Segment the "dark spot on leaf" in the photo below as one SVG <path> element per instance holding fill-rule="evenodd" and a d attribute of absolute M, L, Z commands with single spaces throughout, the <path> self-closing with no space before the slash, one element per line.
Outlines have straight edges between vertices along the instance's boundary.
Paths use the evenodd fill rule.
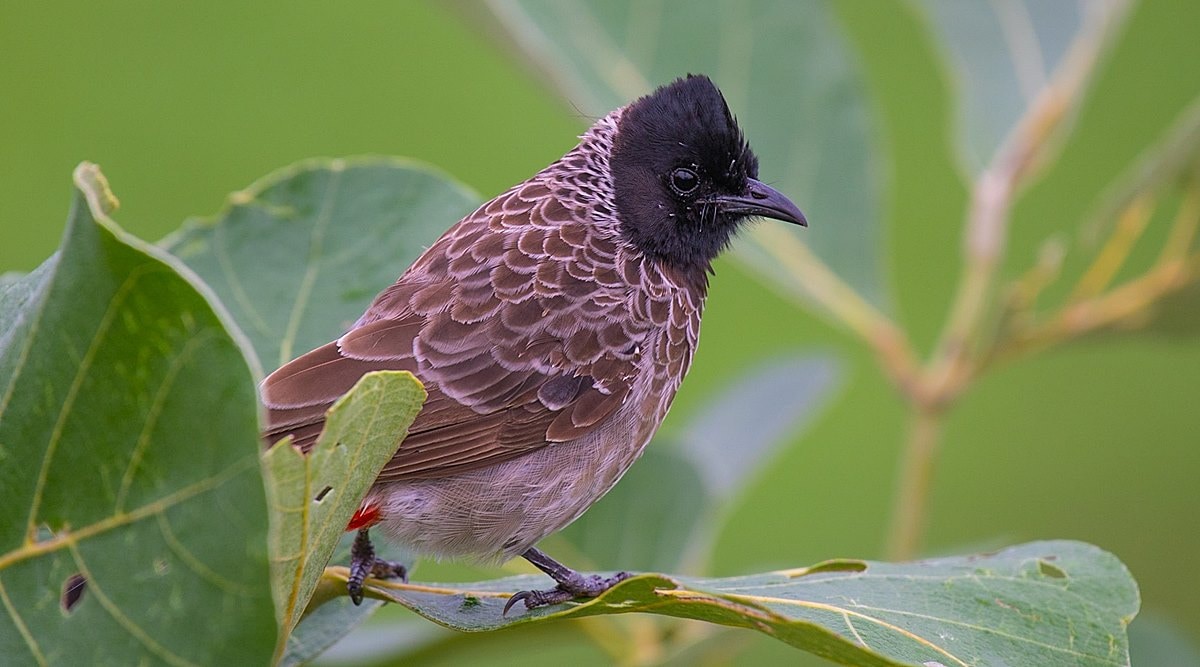
<path fill-rule="evenodd" d="M 464 595 L 462 603 L 462 609 L 471 608 L 479 606 L 482 604 L 479 598 L 475 596 L 468 595 Z"/>
<path fill-rule="evenodd" d="M 1044 576 L 1059 579 L 1066 578 L 1066 573 L 1061 569 L 1049 563 L 1050 558 L 1045 559 L 1039 559 L 1038 564 L 1039 572 Z"/>
<path fill-rule="evenodd" d="M 809 567 L 787 571 L 787 577 L 794 578 L 815 574 L 837 572 L 860 573 L 865 571 L 869 568 L 866 563 L 858 560 L 842 559 L 835 559 L 822 562 Z"/>
<path fill-rule="evenodd" d="M 332 491 L 332 486 L 325 486 L 314 498 L 314 502 L 319 503 L 323 500 L 330 491 Z"/>
<path fill-rule="evenodd" d="M 87 581 L 85 577 L 80 573 L 76 573 L 71 575 L 64 581 L 60 601 L 62 607 L 65 612 L 71 613 L 81 600 L 86 589 Z"/>

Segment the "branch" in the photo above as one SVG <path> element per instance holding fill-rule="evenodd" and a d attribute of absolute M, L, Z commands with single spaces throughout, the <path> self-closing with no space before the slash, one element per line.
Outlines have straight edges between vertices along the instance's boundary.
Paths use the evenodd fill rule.
<path fill-rule="evenodd" d="M 779 226 L 761 226 L 754 232 L 762 238 L 761 249 L 771 255 L 793 278 L 795 283 L 835 321 L 859 338 L 874 350 L 881 366 L 896 385 L 906 393 L 917 385 L 918 365 L 910 342 L 904 331 L 840 278 L 801 241 Z"/>

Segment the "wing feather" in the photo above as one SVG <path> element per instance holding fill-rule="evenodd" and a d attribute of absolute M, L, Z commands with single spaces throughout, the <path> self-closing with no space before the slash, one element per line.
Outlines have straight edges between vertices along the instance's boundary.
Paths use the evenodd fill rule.
<path fill-rule="evenodd" d="M 323 427 L 326 410 L 366 372 L 383 369 L 412 371 L 426 386 L 428 401 L 379 479 L 385 481 L 439 477 L 503 461 L 550 444 L 580 438 L 596 428 L 627 399 L 647 327 L 630 326 L 630 286 L 621 284 L 612 263 L 616 247 L 576 217 L 585 213 L 556 198 L 547 185 L 534 181 L 508 191 L 450 229 L 392 286 L 384 290 L 349 333 L 281 367 L 264 381 L 263 397 L 269 413 L 265 437 L 270 443 L 290 434 L 301 449 L 311 449 Z"/>

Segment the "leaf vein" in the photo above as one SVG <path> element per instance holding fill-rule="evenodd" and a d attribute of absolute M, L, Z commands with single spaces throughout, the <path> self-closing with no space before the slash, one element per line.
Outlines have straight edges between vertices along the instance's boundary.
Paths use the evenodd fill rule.
<path fill-rule="evenodd" d="M 306 500 L 311 497 L 311 455 L 303 455 L 304 478 L 303 482 L 304 488 L 300 513 L 300 529 L 301 533 L 299 542 L 301 550 L 295 566 L 285 610 L 281 617 L 286 630 L 290 634 L 291 629 L 294 624 L 293 620 L 298 602 L 299 591 L 305 569 L 307 553 L 306 545 L 308 544 L 310 528 L 310 503 Z"/>
<path fill-rule="evenodd" d="M 870 648 L 869 646 L 859 633 L 853 623 L 851 617 L 847 614 L 842 614 L 843 620 L 855 639 L 865 648 Z"/>
<path fill-rule="evenodd" d="M 341 169 L 331 169 L 330 180 L 314 225 L 307 263 L 280 347 L 280 364 L 287 362 L 292 356 L 292 351 L 299 328 L 301 319 L 306 309 L 319 272 L 320 260 L 326 230 L 331 221 L 333 204 L 336 199 L 343 172 Z"/>
<path fill-rule="evenodd" d="M 269 335 L 272 333 L 269 326 L 245 291 L 241 280 L 228 253 L 225 243 L 224 225 L 216 225 L 214 233 L 213 251 L 221 270 L 230 286 L 234 299 L 243 310 L 255 328 L 265 335 Z"/>
<path fill-rule="evenodd" d="M 722 595 L 731 599 L 763 604 L 778 603 L 855 616 L 903 636 L 940 654 L 952 660 L 963 667 L 970 667 L 967 663 L 957 657 L 946 649 L 911 631 L 883 620 L 850 610 L 827 604 L 809 601 L 783 599 L 752 595 Z"/>
<path fill-rule="evenodd" d="M 115 503 L 114 514 L 121 514 L 139 466 L 150 444 L 150 435 L 166 403 L 166 399 L 186 361 L 190 359 L 201 344 L 214 336 L 213 330 L 207 330 L 189 340 L 178 354 L 172 356 L 170 365 L 163 377 L 152 402 L 147 411 L 145 419 L 122 479 Z"/>
<path fill-rule="evenodd" d="M 14 392 L 15 387 L 30 353 L 48 300 L 45 298 L 61 264 L 57 260 L 53 269 L 38 288 L 38 300 L 35 311 L 30 319 L 29 329 L 26 335 L 9 381 L 5 389 L 4 395 L 0 400 L 0 420 L 2 420 Z M 13 323 L 10 333 L 15 334 L 20 321 Z M 36 298 L 31 295 L 30 300 Z"/>
<path fill-rule="evenodd" d="M 149 517 L 207 491 L 213 490 L 257 462 L 254 457 L 246 457 L 216 475 L 206 478 L 159 499 L 120 515 L 111 516 L 76 530 L 65 530 L 55 534 L 51 539 L 35 542 L 28 542 L 16 549 L 0 556 L 0 570 L 4 570 L 16 563 L 70 546 L 78 542 Z"/>
<path fill-rule="evenodd" d="M 26 624 L 13 603 L 7 592 L 2 580 L 0 580 L 0 599 L 13 621 L 16 628 L 30 650 L 33 657 L 38 665 L 47 666 L 49 663 Z"/>
<path fill-rule="evenodd" d="M 26 545 L 31 543 L 36 532 L 37 518 L 52 463 L 69 415 L 84 381 L 91 369 L 91 365 L 119 310 L 132 288 L 146 275 L 160 268 L 154 264 L 143 264 L 132 270 L 114 294 L 91 340 L 88 348 L 82 359 L 64 399 L 50 436 L 34 488 L 29 515 L 26 524 Z"/>
<path fill-rule="evenodd" d="M 94 575 L 90 571 L 76 545 L 72 543 L 68 546 L 75 563 L 87 580 L 89 592 L 94 595 L 101 605 L 117 623 L 149 650 L 157 656 L 170 664 L 186 667 L 200 666 L 180 656 L 156 641 L 134 621 L 123 613 L 117 605 L 107 596 Z"/>
<path fill-rule="evenodd" d="M 169 548 L 194 572 L 201 578 L 211 583 L 226 592 L 243 597 L 251 597 L 255 594 L 251 587 L 227 578 L 209 567 L 191 552 L 176 536 L 164 512 L 157 512 L 156 517 L 160 530 Z"/>
<path fill-rule="evenodd" d="M 1051 650 L 1066 653 L 1078 657 L 1100 660 L 1106 664 L 1118 665 L 1123 663 L 1105 660 L 1089 654 L 1008 633 L 985 626 L 977 625 L 964 621 L 960 621 L 913 612 L 862 605 L 857 608 L 878 612 L 887 613 L 903 616 L 908 616 L 961 627 L 984 633 L 992 634 L 1010 639 L 1019 642 L 1027 643 Z"/>
<path fill-rule="evenodd" d="M 949 576 L 906 574 L 865 574 L 848 572 L 839 577 L 816 577 L 798 578 L 794 580 L 734 587 L 721 587 L 722 593 L 742 590 L 751 591 L 775 588 L 787 588 L 805 586 L 814 586 L 846 578 L 858 578 L 870 581 L 890 580 L 909 581 L 924 580 L 942 583 L 955 582 L 969 582 L 992 594 L 993 590 L 983 585 L 985 580 L 1005 581 L 1019 584 L 1036 586 L 1053 589 L 1055 592 L 1067 594 L 1090 606 L 1098 606 L 1095 601 L 1065 586 L 1055 583 L 1031 578 L 997 575 L 988 575 L 983 578 L 973 573 Z M 752 576 L 743 579 L 753 580 Z"/>

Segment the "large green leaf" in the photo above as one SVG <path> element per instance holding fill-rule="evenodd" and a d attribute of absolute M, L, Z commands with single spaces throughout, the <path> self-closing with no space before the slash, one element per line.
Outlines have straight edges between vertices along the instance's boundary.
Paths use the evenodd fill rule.
<path fill-rule="evenodd" d="M 272 512 L 270 543 L 273 587 L 281 637 L 288 637 L 305 610 L 323 570 L 341 540 L 347 525 L 383 466 L 391 459 L 426 397 L 420 384 L 409 372 L 381 371 L 367 374 L 331 408 L 326 425 L 314 449 L 306 455 L 283 440 L 272 447 L 264 456 L 264 471 L 267 476 Z M 312 627 L 311 632 L 324 632 L 325 628 Z"/>
<path fill-rule="evenodd" d="M 15 664 L 263 664 L 275 643 L 266 544 L 267 508 L 258 465 L 257 416 L 253 377 L 238 343 L 228 333 L 222 317 L 176 260 L 122 232 L 105 214 L 114 201 L 97 169 L 85 163 L 76 172 L 77 189 L 60 253 L 27 277 L 5 285 L 0 297 L 0 479 L 6 500 L 0 507 L 0 654 Z M 65 595 L 68 584 L 86 581 L 77 601 Z"/>
<path fill-rule="evenodd" d="M 215 219 L 191 221 L 162 243 L 211 285 L 251 341 L 268 371 L 340 335 L 358 318 L 375 295 L 394 281 L 433 240 L 477 205 L 479 199 L 462 186 L 426 166 L 399 158 L 363 158 L 305 161 L 279 171 L 230 196 L 227 209 Z"/>
<path fill-rule="evenodd" d="M 394 281 L 439 234 L 473 209 L 479 199 L 466 188 L 426 166 L 396 157 L 307 160 L 283 169 L 230 196 L 226 211 L 212 219 L 191 221 L 161 243 L 211 284 L 249 337 L 268 370 L 341 334 L 355 321 L 376 294 Z M 371 434 L 357 433 L 353 442 L 368 441 L 354 470 L 346 470 L 346 449 L 320 450 L 314 462 L 277 448 L 268 455 L 267 471 L 282 481 L 272 491 L 292 498 L 275 505 L 296 510 L 286 525 L 278 524 L 273 548 L 293 563 L 276 565 L 277 578 L 300 567 L 306 574 L 275 589 L 287 653 L 278 659 L 289 665 L 308 660 L 371 614 L 380 604 L 369 600 L 357 607 L 339 599 L 299 621 L 321 568 L 327 563 L 349 516 L 346 504 L 361 498 L 370 482 L 398 440 L 378 437 L 402 431 L 411 420 L 408 388 L 380 398 L 392 413 Z M 299 486 L 302 474 L 321 474 L 322 480 L 309 479 L 307 484 L 338 489 L 344 494 L 336 511 L 316 502 L 314 516 L 303 516 L 305 491 Z M 301 545 L 296 542 L 301 524 L 322 532 L 321 538 Z M 381 553 L 396 561 L 411 562 L 411 556 L 380 543 Z M 373 402 L 348 410 L 379 409 Z M 352 472 L 352 478 L 333 479 Z"/>
<path fill-rule="evenodd" d="M 790 242 L 807 243 L 837 274 L 878 305 L 887 299 L 881 264 L 880 183 L 877 174 L 878 146 L 871 146 L 873 129 L 861 73 L 825 3 L 797 3 L 786 0 L 759 0 L 699 8 L 688 0 L 657 2 L 612 1 L 494 0 L 488 4 L 499 23 L 526 54 L 557 83 L 571 103 L 590 117 L 598 117 L 659 85 L 690 72 L 709 74 L 721 87 L 761 161 L 760 176 L 794 198 L 813 224 L 808 231 L 786 229 Z M 804 292 L 774 253 L 763 249 L 778 245 L 778 238 L 759 235 L 760 224 L 734 246 L 753 268 L 778 280 L 789 289 Z"/>
<path fill-rule="evenodd" d="M 821 354 L 776 356 L 731 382 L 718 397 L 688 424 L 679 439 L 682 453 L 696 464 L 707 486 L 720 503 L 732 501 L 753 474 L 775 453 L 775 448 L 802 425 L 812 420 L 839 383 L 841 374 L 840 364 L 834 357 Z"/>
<path fill-rule="evenodd" d="M 947 52 L 953 81 L 959 91 L 958 116 L 959 153 L 966 172 L 974 178 L 988 165 L 1001 145 L 1060 68 L 1067 65 L 1072 48 L 1083 48 L 1084 42 L 1103 40 L 1126 4 L 1125 0 L 1104 0 L 1088 2 L 1040 2 L 1036 0 L 1004 0 L 998 3 L 979 0 L 917 0 L 930 18 L 935 34 Z"/>
<path fill-rule="evenodd" d="M 371 594 L 400 603 L 439 623 L 462 631 L 482 631 L 544 620 L 633 612 L 649 612 L 757 630 L 800 648 L 844 664 L 876 666 L 913 665 L 975 666 L 994 665 L 1129 665 L 1126 628 L 1140 607 L 1138 590 L 1128 571 L 1113 555 L 1077 541 L 1034 542 L 986 555 L 944 558 L 901 564 L 848 560 L 827 562 L 807 568 L 723 579 L 696 579 L 653 574 L 637 575 L 595 599 L 523 612 L 518 608 L 505 617 L 501 612 L 506 600 L 514 591 L 547 586 L 546 577 L 525 576 L 468 584 L 380 584 L 370 587 Z M 344 569 L 327 574 L 335 582 L 344 581 Z"/>

